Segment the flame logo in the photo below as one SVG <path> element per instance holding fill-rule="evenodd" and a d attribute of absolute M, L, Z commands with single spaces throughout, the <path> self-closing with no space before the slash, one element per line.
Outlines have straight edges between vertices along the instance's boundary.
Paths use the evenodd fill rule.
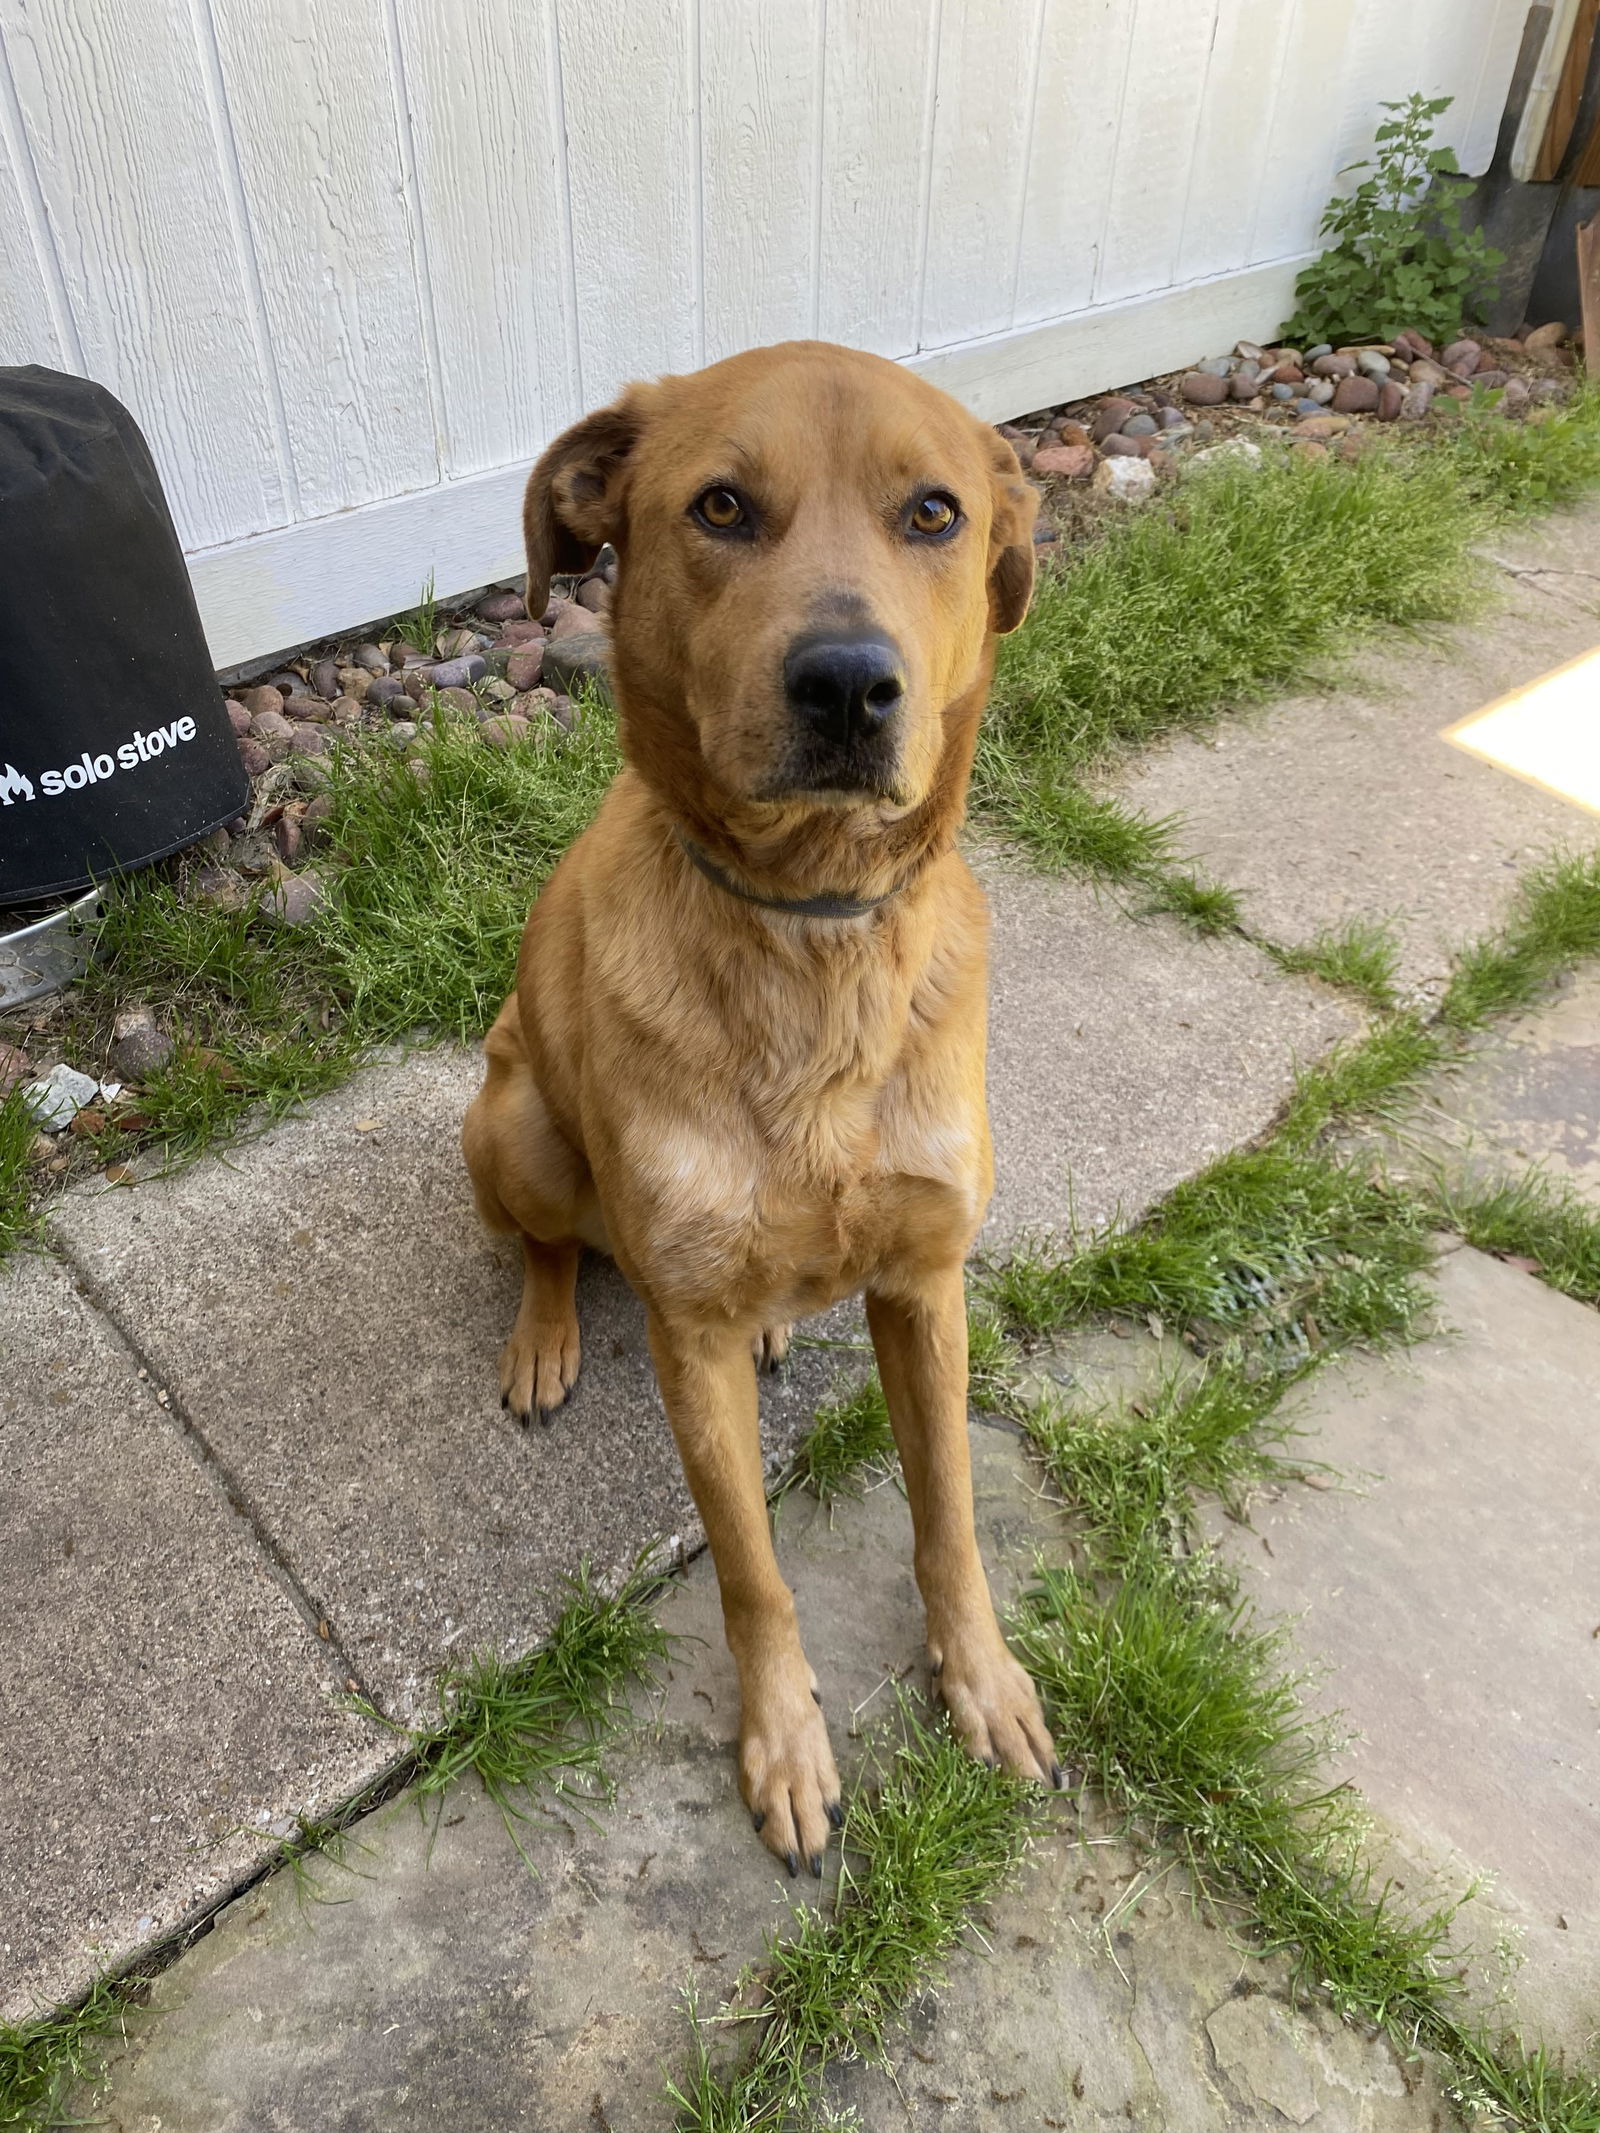
<path fill-rule="evenodd" d="M 33 800 L 35 796 L 32 782 L 8 762 L 0 774 L 0 803 L 9 808 L 14 799 Z"/>

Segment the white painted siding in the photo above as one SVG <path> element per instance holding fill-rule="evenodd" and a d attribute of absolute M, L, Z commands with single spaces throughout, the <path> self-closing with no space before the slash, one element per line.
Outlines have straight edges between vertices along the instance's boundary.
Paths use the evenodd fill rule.
<path fill-rule="evenodd" d="M 1081 0 L 0 0 L 0 363 L 37 362 L 98 377 L 133 408 L 162 467 L 219 663 L 232 663 L 404 605 L 431 571 L 451 591 L 517 570 L 517 497 L 529 461 L 556 431 L 633 377 L 693 366 L 763 341 L 815 333 L 908 361 L 993 419 L 1180 363 L 1279 321 L 1339 167 L 1368 150 L 1380 101 L 1419 89 L 1456 98 L 1445 129 L 1469 171 L 1488 161 L 1522 25 L 1516 0 Z"/>

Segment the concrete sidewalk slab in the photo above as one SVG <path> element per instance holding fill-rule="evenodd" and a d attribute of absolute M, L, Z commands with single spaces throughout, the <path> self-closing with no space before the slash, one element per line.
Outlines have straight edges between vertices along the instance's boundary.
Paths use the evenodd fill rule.
<path fill-rule="evenodd" d="M 593 1825 L 568 1812 L 522 1831 L 537 1872 L 523 1870 L 494 1811 L 470 1784 L 450 1795 L 434 1842 L 405 1801 L 364 1825 L 343 1869 L 317 1862 L 309 1870 L 328 1904 L 300 1904 L 284 1880 L 253 1890 L 181 1964 L 158 1979 L 133 2041 L 111 2067 L 107 2093 L 80 2106 L 122 2133 L 260 2133 L 289 2124 L 372 2133 L 402 2123 L 665 2133 L 675 2120 L 665 2089 L 689 2064 L 686 1987 L 710 2016 L 816 1887 L 786 1882 L 751 1835 L 733 1783 L 731 1681 L 709 1564 L 701 1560 L 669 1598 L 662 1615 L 681 1642 L 645 1732 L 618 1753 L 619 1798 Z M 1179 1877 L 1133 1855 L 1111 1830 L 1067 1800 L 1040 1801 L 1034 1853 L 894 2039 L 895 2078 L 840 2068 L 832 2100 L 857 2103 L 867 2133 L 910 2125 L 1019 2132 L 1085 2120 L 1266 2133 L 1285 2116 L 1339 2133 L 1426 2133 L 1441 2099 L 1426 2073 L 1318 2012 L 1288 2007 L 1282 1965 L 1257 1963 L 1194 1908 Z M 845 1770 L 861 1761 L 865 1733 L 891 1712 L 890 1688 L 924 1683 L 920 1617 L 909 1573 L 910 1525 L 899 1488 L 889 1482 L 829 1513 L 805 1497 L 784 1502 L 778 1539 Z M 983 1425 L 972 1431 L 981 1543 L 998 1589 L 1012 1591 L 1059 1529 L 1014 1434 Z"/>
<path fill-rule="evenodd" d="M 1120 796 L 1152 816 L 1181 816 L 1180 846 L 1241 895 L 1248 926 L 1271 940 L 1296 945 L 1354 918 L 1395 921 L 1402 941 L 1401 984 L 1437 988 L 1453 951 L 1501 923 L 1525 865 L 1557 844 L 1600 845 L 1600 819 L 1437 738 L 1442 728 L 1600 644 L 1600 507 L 1591 505 L 1531 530 L 1508 531 L 1489 545 L 1500 565 L 1494 604 L 1477 620 L 1412 643 L 1390 636 L 1380 652 L 1357 653 L 1350 683 L 1333 693 L 1291 699 L 1205 735 L 1177 737 L 1139 757 L 1115 782 Z M 1568 578 L 1510 574 L 1562 556 Z M 1540 589 L 1584 585 L 1582 600 Z"/>
<path fill-rule="evenodd" d="M 1110 898 L 1079 882 L 1041 877 L 1018 862 L 985 851 L 977 860 L 992 906 L 989 1095 L 996 1159 L 996 1193 L 983 1242 L 1000 1246 L 1028 1228 L 1096 1227 L 1120 1216 L 1127 1221 L 1217 1156 L 1263 1132 L 1290 1091 L 1295 1066 L 1360 1028 L 1359 1015 L 1326 989 L 1285 977 L 1261 952 L 1239 938 L 1203 939 L 1169 919 L 1130 920 Z"/>
<path fill-rule="evenodd" d="M 1444 1159 L 1447 1171 L 1466 1164 L 1475 1176 L 1516 1175 L 1536 1165 L 1569 1184 L 1590 1203 L 1600 1206 L 1600 971 L 1591 966 L 1563 978 L 1550 1001 L 1483 1036 L 1460 1066 L 1433 1078 L 1413 1128 L 1397 1136 L 1402 1145 Z"/>
<path fill-rule="evenodd" d="M 122 1344 L 55 1261 L 23 1258 L 0 1277 L 0 1651 L 0 2020 L 19 2021 L 85 1988 L 105 1964 L 189 1921 L 257 1866 L 274 1847 L 269 1825 L 296 1810 L 314 1812 L 345 1796 L 375 1755 L 374 1730 L 338 1707 L 341 1685 L 328 1652 L 170 1417 Z"/>
<path fill-rule="evenodd" d="M 1313 1386 L 1304 1416 L 1309 1451 L 1347 1478 L 1344 1492 L 1289 1486 L 1256 1503 L 1247 1532 L 1217 1517 L 1213 1527 L 1253 1596 L 1273 1614 L 1296 1617 L 1295 1651 L 1327 1673 L 1318 1695 L 1358 1732 L 1341 1765 L 1411 1865 L 1459 1892 L 1478 1874 L 1489 1879 L 1463 1926 L 1489 1952 L 1504 1931 L 1519 1937 L 1525 1958 L 1514 1997 L 1528 2031 L 1583 2055 L 1600 2030 L 1600 1314 L 1465 1246 L 1438 1262 L 1440 1334 L 1394 1359 L 1361 1358 Z"/>

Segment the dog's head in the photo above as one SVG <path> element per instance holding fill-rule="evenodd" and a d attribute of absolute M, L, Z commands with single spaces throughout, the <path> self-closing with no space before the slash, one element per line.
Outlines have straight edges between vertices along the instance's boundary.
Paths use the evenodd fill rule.
<path fill-rule="evenodd" d="M 698 778 L 701 811 L 783 818 L 823 810 L 863 811 L 888 822 L 925 803 L 956 750 L 962 785 L 997 635 L 1019 626 L 1032 593 L 1034 497 L 1008 444 L 953 400 L 889 361 L 821 343 L 794 343 L 733 357 L 696 374 L 636 386 L 559 437 L 532 472 L 525 505 L 529 612 L 542 613 L 552 572 L 582 569 L 607 541 L 619 554 L 613 658 L 625 750 L 645 774 L 683 804 Z"/>

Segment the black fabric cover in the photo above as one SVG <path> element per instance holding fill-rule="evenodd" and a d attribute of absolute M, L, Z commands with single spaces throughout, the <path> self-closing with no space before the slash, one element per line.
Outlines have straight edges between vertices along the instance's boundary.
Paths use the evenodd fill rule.
<path fill-rule="evenodd" d="M 106 390 L 90 381 L 33 366 L 0 371 L 0 906 L 83 887 L 181 848 L 242 811 L 250 791 L 213 673 L 181 548 L 150 453 L 132 417 Z"/>

